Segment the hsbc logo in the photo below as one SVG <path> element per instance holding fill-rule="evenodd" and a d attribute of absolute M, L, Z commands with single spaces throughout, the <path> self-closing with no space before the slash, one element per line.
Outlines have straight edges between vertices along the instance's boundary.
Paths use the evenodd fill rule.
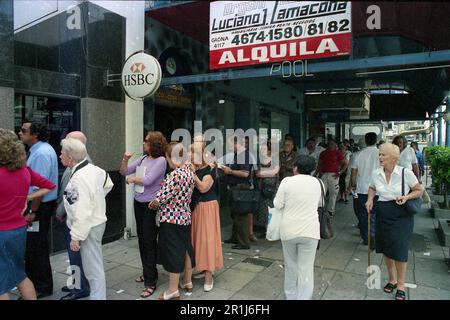
<path fill-rule="evenodd" d="M 135 63 L 131 66 L 130 71 L 133 73 L 138 73 L 143 72 L 144 68 L 145 70 L 145 65 L 142 63 Z"/>
<path fill-rule="evenodd" d="M 142 100 L 146 97 L 154 94 L 159 87 L 161 79 L 161 68 L 158 61 L 152 56 L 142 52 L 138 52 L 130 56 L 125 63 L 122 72 L 122 86 L 128 96 L 133 99 L 138 100 Z"/>

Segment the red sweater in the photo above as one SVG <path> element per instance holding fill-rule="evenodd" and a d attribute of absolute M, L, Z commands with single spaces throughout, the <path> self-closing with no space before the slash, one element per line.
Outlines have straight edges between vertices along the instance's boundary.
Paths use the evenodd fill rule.
<path fill-rule="evenodd" d="M 4 231 L 13 230 L 25 226 L 26 222 L 22 213 L 23 210 L 27 203 L 27 197 L 30 186 L 35 186 L 39 188 L 54 189 L 55 185 L 50 181 L 42 177 L 31 169 L 32 168 L 27 167 L 14 171 L 10 171 L 5 167 L 0 167 L 0 231 Z"/>

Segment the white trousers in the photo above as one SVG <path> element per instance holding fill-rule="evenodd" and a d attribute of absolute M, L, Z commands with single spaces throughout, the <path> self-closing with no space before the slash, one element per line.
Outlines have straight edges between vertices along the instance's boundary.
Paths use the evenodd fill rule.
<path fill-rule="evenodd" d="M 91 229 L 87 239 L 81 242 L 80 249 L 83 267 L 86 278 L 88 280 L 90 288 L 90 300 L 106 300 L 106 281 L 103 262 L 102 247 L 102 240 L 106 224 L 104 223 Z"/>
<path fill-rule="evenodd" d="M 312 298 L 314 286 L 314 264 L 318 241 L 317 239 L 302 237 L 297 238 L 286 241 L 282 241 L 283 252 L 285 265 L 285 276 L 284 287 L 285 295 L 287 300 L 309 300 Z"/>
<path fill-rule="evenodd" d="M 334 213 L 335 211 L 335 206 L 337 197 L 339 193 L 339 177 L 337 178 L 334 177 L 335 173 L 324 173 L 321 178 L 324 183 L 325 188 L 324 192 L 327 193 L 328 190 L 328 194 L 326 198 L 326 210 L 329 212 Z"/>

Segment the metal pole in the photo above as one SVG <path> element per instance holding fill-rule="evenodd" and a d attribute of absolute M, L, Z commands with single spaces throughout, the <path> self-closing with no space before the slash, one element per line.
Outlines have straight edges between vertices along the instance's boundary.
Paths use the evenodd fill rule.
<path fill-rule="evenodd" d="M 368 216 L 368 265 L 370 268 L 371 262 L 371 223 L 370 210 L 367 210 Z"/>
<path fill-rule="evenodd" d="M 438 113 L 438 118 L 437 122 L 438 130 L 437 134 L 438 134 L 437 140 L 437 144 L 440 146 L 444 145 L 443 144 L 442 141 L 442 106 L 438 108 L 439 112 Z"/>
<path fill-rule="evenodd" d="M 437 118 L 437 114 L 435 114 L 437 113 L 433 114 L 433 125 L 434 123 L 433 130 L 433 145 L 437 145 L 437 125 L 438 127 Z"/>
<path fill-rule="evenodd" d="M 450 97 L 447 97 L 446 102 L 446 111 L 445 115 L 446 127 L 446 136 L 445 141 L 447 142 L 444 144 L 448 147 L 450 147 Z"/>

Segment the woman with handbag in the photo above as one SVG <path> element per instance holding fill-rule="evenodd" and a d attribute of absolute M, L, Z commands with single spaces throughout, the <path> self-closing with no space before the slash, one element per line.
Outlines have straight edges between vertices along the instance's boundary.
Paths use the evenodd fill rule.
<path fill-rule="evenodd" d="M 280 234 L 280 238 L 282 242 L 285 270 L 285 276 L 284 289 L 287 300 L 308 300 L 312 298 L 314 286 L 314 263 L 318 242 L 320 239 L 320 227 L 318 215 L 318 207 L 321 203 L 322 195 L 320 180 L 309 175 L 315 168 L 315 162 L 313 157 L 301 155 L 295 163 L 293 171 L 294 176 L 284 178 L 280 184 L 274 200 L 274 204 L 275 208 L 281 211 Z"/>
<path fill-rule="evenodd" d="M 380 146 L 379 157 L 381 167 L 373 171 L 371 181 L 368 192 L 368 199 L 366 203 L 366 209 L 370 212 L 373 207 L 373 201 L 376 194 L 379 196 L 376 209 L 376 226 L 375 230 L 376 240 L 376 253 L 383 253 L 389 276 L 389 281 L 384 288 L 385 292 L 390 293 L 397 289 L 395 300 L 406 300 L 405 285 L 405 277 L 407 266 L 408 253 L 410 241 L 414 226 L 414 218 L 412 213 L 408 212 L 406 202 L 412 204 L 412 200 L 421 198 L 423 190 L 414 173 L 409 169 L 398 166 L 397 163 L 400 157 L 400 151 L 397 145 L 385 143 Z"/>
<path fill-rule="evenodd" d="M 257 186 L 261 191 L 262 197 L 258 210 L 256 217 L 256 221 L 258 222 L 266 228 L 268 221 L 268 207 L 273 207 L 273 199 L 275 195 L 277 188 L 278 179 L 279 165 L 274 165 L 272 168 L 271 147 L 271 142 L 267 141 L 261 145 L 259 155 L 258 169 L 255 175 L 258 179 Z"/>

